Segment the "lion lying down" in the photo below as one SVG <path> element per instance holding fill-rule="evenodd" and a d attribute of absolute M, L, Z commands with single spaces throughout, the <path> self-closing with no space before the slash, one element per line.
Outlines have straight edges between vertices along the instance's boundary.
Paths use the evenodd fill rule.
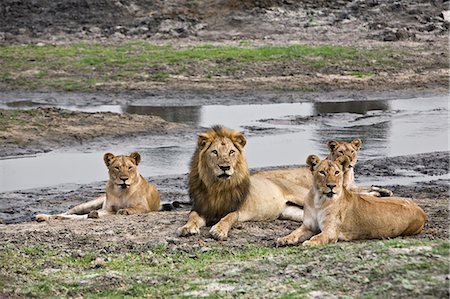
<path fill-rule="evenodd" d="M 349 190 L 358 194 L 371 195 L 379 197 L 388 197 L 393 195 L 392 191 L 387 189 L 375 186 L 367 187 L 360 187 L 356 186 L 355 181 L 354 168 L 357 162 L 357 156 L 362 144 L 361 139 L 354 139 L 350 142 L 331 140 L 327 142 L 327 146 L 330 152 L 327 159 L 333 161 L 341 156 L 346 156 L 349 158 L 350 162 L 349 168 L 345 171 L 343 185 Z M 310 189 L 312 185 L 312 178 L 311 173 L 307 167 L 302 167 L 298 168 L 289 168 L 265 171 L 254 174 L 259 175 L 266 176 L 270 174 L 272 177 L 276 177 L 293 181 L 305 188 Z"/>
<path fill-rule="evenodd" d="M 350 161 L 347 156 L 342 156 L 333 161 L 328 160 L 320 161 L 319 157 L 312 155 L 307 158 L 307 162 L 313 174 L 313 185 L 304 205 L 304 220 L 301 226 L 290 234 L 277 240 L 277 245 L 289 245 L 303 242 L 304 246 L 332 243 L 342 240 L 350 240 L 384 238 L 418 234 L 423 229 L 426 218 L 424 211 L 409 199 L 394 197 L 383 199 L 368 195 L 362 195 L 350 192 L 344 187 L 344 172 L 350 167 Z"/>
<path fill-rule="evenodd" d="M 108 169 L 109 175 L 109 180 L 106 186 L 106 195 L 101 196 L 91 201 L 75 206 L 65 213 L 54 215 L 39 214 L 35 216 L 36 220 L 43 221 L 54 219 L 60 220 L 69 219 L 75 219 L 98 218 L 113 214 L 122 214 L 126 215 L 147 213 L 153 211 L 158 211 L 160 208 L 160 195 L 156 187 L 139 174 L 137 167 L 141 160 L 140 154 L 135 152 L 127 156 L 115 156 L 109 152 L 104 155 L 104 161 Z"/>
<path fill-rule="evenodd" d="M 251 221 L 270 220 L 281 218 L 299 221 L 303 220 L 303 211 L 300 207 L 303 203 L 308 190 L 295 182 L 269 175 L 258 175 L 250 176 L 243 150 L 247 140 L 242 133 L 218 126 L 198 135 L 198 145 L 191 162 L 189 178 L 189 192 L 193 205 L 186 224 L 178 229 L 178 234 L 182 236 L 198 234 L 201 227 L 213 225 L 210 232 L 213 237 L 220 240 L 226 239 L 231 228 L 237 221 Z"/>

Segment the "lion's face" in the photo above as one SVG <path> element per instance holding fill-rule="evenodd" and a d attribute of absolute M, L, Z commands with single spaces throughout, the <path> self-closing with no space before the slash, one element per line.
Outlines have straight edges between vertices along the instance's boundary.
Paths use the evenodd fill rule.
<path fill-rule="evenodd" d="M 141 160 L 140 153 L 135 152 L 127 156 L 115 156 L 109 152 L 104 155 L 104 161 L 108 169 L 110 180 L 116 188 L 126 189 L 137 182 L 139 178 L 139 174 L 137 170 L 137 166 Z"/>
<path fill-rule="evenodd" d="M 345 142 L 341 142 L 334 140 L 332 140 L 328 141 L 327 145 L 330 151 L 330 154 L 329 159 L 333 161 L 342 156 L 346 156 L 349 158 L 350 162 L 350 167 L 354 167 L 356 165 L 357 161 L 357 155 L 362 143 L 360 139 L 355 139 L 350 142 L 351 143 Z"/>
<path fill-rule="evenodd" d="M 239 159 L 240 152 L 230 139 L 226 138 L 221 138 L 213 141 L 210 146 L 205 153 L 204 157 L 207 167 L 212 171 L 214 176 L 219 180 L 226 180 L 230 178 L 234 173 L 236 168 L 237 163 Z"/>
<path fill-rule="evenodd" d="M 349 166 L 350 162 L 347 156 L 344 155 L 338 158 L 334 161 L 326 160 L 321 161 L 318 156 L 312 155 L 307 158 L 307 163 L 312 171 L 313 175 L 314 186 L 317 193 L 322 197 L 326 197 L 330 199 L 340 198 L 343 188 L 344 173 Z"/>
<path fill-rule="evenodd" d="M 246 142 L 244 135 L 242 133 L 223 128 L 216 128 L 216 131 L 212 130 L 199 134 L 198 144 L 200 151 L 200 164 L 204 174 L 202 179 L 205 181 L 226 181 L 232 179 L 240 167 L 246 167 L 245 160 L 243 156 L 243 148 Z"/>

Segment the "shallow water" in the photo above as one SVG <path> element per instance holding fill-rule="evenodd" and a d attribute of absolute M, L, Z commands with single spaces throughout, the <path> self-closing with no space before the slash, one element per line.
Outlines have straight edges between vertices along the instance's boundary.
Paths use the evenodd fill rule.
<path fill-rule="evenodd" d="M 68 109 L 91 112 L 104 111 L 157 115 L 167 120 L 205 127 L 218 124 L 244 131 L 248 137 L 246 156 L 250 168 L 285 165 L 303 164 L 309 154 L 327 155 L 325 144 L 329 139 L 348 140 L 357 137 L 364 141 L 359 158 L 364 159 L 448 150 L 448 98 L 444 96 L 423 98 L 365 101 L 353 101 L 258 105 L 210 106 L 190 106 L 176 107 L 120 105 L 84 106 L 61 106 Z M 137 150 L 144 158 L 139 168 L 142 174 L 147 177 L 158 175 L 187 173 L 189 161 L 195 146 L 195 137 L 188 141 L 171 140 L 161 136 L 161 142 L 147 141 L 141 137 L 135 142 L 129 142 L 127 146 L 111 146 L 102 151 L 83 152 L 59 151 L 27 157 L 0 160 L 0 192 L 47 186 L 55 184 L 70 183 L 89 183 L 108 179 L 102 157 L 104 152 L 110 151 L 116 154 L 128 153 Z M 32 102 L 11 102 L 1 106 L 9 108 L 26 108 L 34 106 Z"/>

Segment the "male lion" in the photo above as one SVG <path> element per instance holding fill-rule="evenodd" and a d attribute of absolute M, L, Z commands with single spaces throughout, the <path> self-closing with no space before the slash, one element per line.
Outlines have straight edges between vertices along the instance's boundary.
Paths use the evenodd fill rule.
<path fill-rule="evenodd" d="M 104 155 L 104 161 L 108 169 L 109 175 L 109 180 L 106 186 L 106 194 L 88 202 L 75 206 L 65 213 L 54 215 L 39 214 L 35 216 L 37 221 L 42 221 L 54 219 L 62 220 L 67 219 L 75 219 L 98 218 L 113 214 L 121 214 L 126 215 L 146 213 L 153 211 L 158 211 L 160 207 L 160 195 L 155 185 L 148 182 L 143 176 L 138 173 L 137 166 L 141 160 L 140 153 L 134 152 L 127 156 L 115 156 L 109 152 Z"/>
<path fill-rule="evenodd" d="M 417 234 L 423 229 L 426 218 L 424 211 L 409 199 L 394 197 L 383 199 L 368 195 L 363 195 L 350 192 L 344 186 L 344 171 L 350 166 L 350 161 L 347 156 L 342 156 L 333 161 L 328 160 L 320 161 L 319 157 L 312 155 L 307 158 L 307 164 L 313 174 L 313 184 L 304 206 L 304 220 L 301 226 L 288 235 L 277 240 L 277 245 L 290 245 L 302 242 L 306 246 L 333 243 L 339 240 L 349 240 L 385 238 Z"/>
<path fill-rule="evenodd" d="M 231 228 L 237 221 L 250 221 L 271 220 L 281 218 L 301 221 L 303 214 L 301 207 L 308 190 L 288 180 L 267 176 L 250 176 L 243 150 L 246 143 L 246 138 L 242 133 L 219 126 L 215 126 L 205 132 L 198 135 L 198 145 L 191 162 L 189 178 L 189 192 L 193 205 L 186 224 L 178 229 L 179 236 L 185 236 L 199 233 L 201 227 L 213 225 L 209 232 L 215 239 L 222 240 L 226 239 Z"/>

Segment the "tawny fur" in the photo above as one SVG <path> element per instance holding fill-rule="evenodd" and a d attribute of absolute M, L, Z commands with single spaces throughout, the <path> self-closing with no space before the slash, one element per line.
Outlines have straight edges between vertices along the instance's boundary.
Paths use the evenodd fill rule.
<path fill-rule="evenodd" d="M 304 202 L 304 198 L 308 190 L 287 179 L 280 179 L 275 176 L 261 175 L 250 176 L 243 150 L 247 140 L 242 133 L 222 127 L 217 126 L 199 135 L 197 148 L 192 158 L 189 177 L 189 192 L 193 205 L 188 221 L 184 226 L 178 229 L 178 234 L 184 236 L 199 233 L 201 227 L 213 225 L 210 232 L 215 239 L 226 239 L 229 231 L 236 221 L 245 221 L 273 220 L 279 217 L 300 221 L 302 220 L 303 212 L 300 207 Z"/>
<path fill-rule="evenodd" d="M 128 156 L 115 156 L 109 152 L 104 155 L 104 161 L 108 169 L 109 176 L 109 180 L 106 185 L 106 194 L 88 202 L 75 206 L 65 213 L 54 215 L 39 214 L 35 216 L 36 220 L 40 221 L 53 220 L 77 219 L 96 218 L 103 217 L 107 215 L 118 214 L 124 214 L 126 215 L 147 213 L 153 211 L 158 211 L 160 208 L 160 194 L 156 187 L 139 174 L 137 167 L 141 158 L 139 153 L 135 152 Z"/>
<path fill-rule="evenodd" d="M 354 168 L 357 162 L 357 156 L 360 149 L 362 145 L 362 140 L 358 139 L 354 139 L 350 142 L 331 140 L 327 142 L 327 146 L 330 152 L 327 158 L 328 160 L 333 161 L 342 156 L 347 156 L 350 161 L 350 167 L 345 171 L 344 176 L 344 186 L 349 190 L 356 193 L 375 196 L 380 197 L 387 197 L 393 195 L 392 191 L 387 189 L 375 186 L 367 187 L 360 187 L 356 186 L 355 179 Z"/>
<path fill-rule="evenodd" d="M 347 156 L 350 160 L 350 167 L 345 171 L 344 178 L 344 184 L 348 190 L 356 193 L 381 197 L 386 197 L 394 195 L 390 190 L 376 186 L 366 187 L 360 187 L 356 186 L 355 181 L 354 168 L 357 162 L 357 156 L 362 144 L 361 139 L 354 139 L 350 142 L 331 140 L 327 142 L 327 146 L 330 152 L 327 159 L 332 161 L 341 156 Z M 272 177 L 276 177 L 280 179 L 286 179 L 295 182 L 300 186 L 305 188 L 310 189 L 312 185 L 312 175 L 307 167 L 301 167 L 299 168 L 289 168 L 266 171 L 254 174 L 265 176 L 270 174 Z"/>
<path fill-rule="evenodd" d="M 367 195 L 356 194 L 348 191 L 344 186 L 344 170 L 349 167 L 350 161 L 347 156 L 341 156 L 334 161 L 326 160 L 322 161 L 316 156 L 309 156 L 307 162 L 313 174 L 313 185 L 306 200 L 304 208 L 304 220 L 301 226 L 290 234 L 277 240 L 277 245 L 289 245 L 301 243 L 306 246 L 333 243 L 339 240 L 347 241 L 351 240 L 388 238 L 418 234 L 423 229 L 426 218 L 425 212 L 410 199 L 395 197 L 385 199 Z"/>

